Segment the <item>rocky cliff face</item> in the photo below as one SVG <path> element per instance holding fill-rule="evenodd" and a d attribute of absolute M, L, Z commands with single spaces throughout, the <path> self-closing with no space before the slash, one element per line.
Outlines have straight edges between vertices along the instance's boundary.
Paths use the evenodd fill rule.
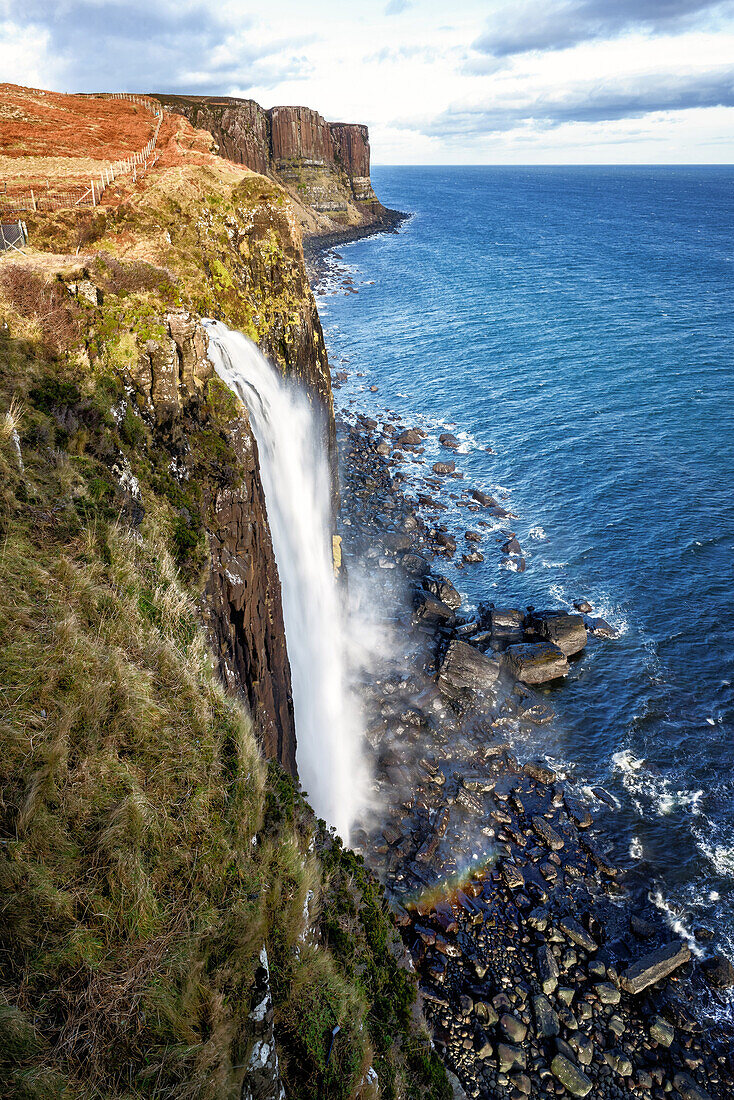
<path fill-rule="evenodd" d="M 212 132 L 222 156 L 276 179 L 289 190 L 299 212 L 302 228 L 311 235 L 320 236 L 347 229 L 362 230 L 371 226 L 389 226 L 396 223 L 396 214 L 382 206 L 373 189 L 370 178 L 370 153 L 368 129 L 365 125 L 327 121 L 315 110 L 298 106 L 280 106 L 265 110 L 252 100 L 216 97 L 159 95 L 167 109 L 184 115 L 196 126 Z"/>
<path fill-rule="evenodd" d="M 165 333 L 149 341 L 128 376 L 137 393 L 137 408 L 147 414 L 170 457 L 174 477 L 183 487 L 193 474 L 190 439 L 197 433 L 210 430 L 213 413 L 238 465 L 238 480 L 224 485 L 199 479 L 204 498 L 209 569 L 201 606 L 210 643 L 219 665 L 220 673 L 231 692 L 245 696 L 264 754 L 279 761 L 292 775 L 296 775 L 296 740 L 288 656 L 286 650 L 279 579 L 268 524 L 255 442 L 245 409 L 234 402 L 218 400 L 213 368 L 207 357 L 207 335 L 197 317 L 179 309 L 165 316 Z"/>

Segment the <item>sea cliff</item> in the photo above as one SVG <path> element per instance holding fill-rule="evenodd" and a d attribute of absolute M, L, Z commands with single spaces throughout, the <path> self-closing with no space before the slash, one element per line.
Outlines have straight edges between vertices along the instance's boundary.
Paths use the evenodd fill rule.
<path fill-rule="evenodd" d="M 417 1011 L 415 978 L 375 876 L 316 819 L 296 785 L 292 692 L 278 576 L 263 496 L 257 448 L 246 411 L 211 370 L 202 317 L 216 317 L 248 334 L 286 374 L 300 380 L 322 413 L 326 444 L 334 450 L 334 424 L 328 366 L 319 319 L 305 271 L 298 215 L 280 183 L 210 153 L 211 137 L 178 115 L 164 117 L 156 160 L 143 175 L 118 177 L 97 206 L 27 211 L 28 249 L 3 259 L 0 271 L 0 533 L 2 537 L 2 800 L 0 804 L 0 884 L 3 900 L 0 976 L 0 1089 L 5 1097 L 89 1096 L 256 1097 L 382 1096 L 447 1097 L 446 1080 Z M 139 107 L 4 87 L 11 118 L 33 119 L 39 134 L 47 111 L 79 112 L 79 132 L 99 109 L 113 147 L 115 114 L 132 127 Z M 64 167 L 87 152 L 81 142 Z"/>
<path fill-rule="evenodd" d="M 253 100 L 224 97 L 156 95 L 167 110 L 184 115 L 197 127 L 211 132 L 222 155 L 257 172 L 275 178 L 291 196 L 303 230 L 312 238 L 348 239 L 381 229 L 387 230 L 399 224 L 404 215 L 383 206 L 374 192 L 370 176 L 370 146 L 367 126 L 359 124 L 326 121 L 316 110 L 298 106 L 278 106 L 265 110 Z"/>

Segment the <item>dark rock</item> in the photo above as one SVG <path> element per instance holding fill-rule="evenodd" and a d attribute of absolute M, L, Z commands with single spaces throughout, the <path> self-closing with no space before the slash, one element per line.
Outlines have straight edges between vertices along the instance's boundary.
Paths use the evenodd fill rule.
<path fill-rule="evenodd" d="M 541 984 L 544 994 L 550 994 L 555 990 L 558 984 L 559 970 L 557 962 L 550 949 L 547 945 L 542 945 L 538 952 L 538 971 Z"/>
<path fill-rule="evenodd" d="M 527 1034 L 527 1026 L 513 1015 L 506 1013 L 500 1017 L 499 1026 L 504 1035 L 511 1043 L 518 1044 L 523 1042 Z"/>
<path fill-rule="evenodd" d="M 410 429 L 404 431 L 397 436 L 395 441 L 398 446 L 419 446 L 425 436 L 420 430 Z"/>
<path fill-rule="evenodd" d="M 557 1054 L 554 1058 L 551 1065 L 551 1072 L 570 1094 L 575 1097 L 586 1097 L 590 1092 L 593 1086 L 592 1082 L 586 1074 L 568 1058 L 561 1054 Z"/>
<path fill-rule="evenodd" d="M 510 645 L 502 656 L 502 665 L 511 676 L 524 683 L 534 684 L 543 683 L 568 674 L 569 666 L 565 655 L 558 647 L 548 642 Z"/>
<path fill-rule="evenodd" d="M 454 640 L 450 645 L 443 660 L 438 679 L 439 689 L 450 698 L 459 699 L 466 693 L 486 693 L 492 686 L 499 676 L 499 666 L 496 660 L 486 656 L 474 647 L 464 642 Z"/>
<path fill-rule="evenodd" d="M 564 846 L 564 841 L 559 835 L 548 823 L 543 817 L 537 815 L 532 818 L 532 826 L 537 835 L 541 838 L 550 849 L 554 851 L 560 851 Z"/>
<path fill-rule="evenodd" d="M 637 994 L 673 973 L 676 969 L 690 961 L 691 955 L 689 947 L 680 941 L 675 941 L 647 955 L 631 965 L 620 978 L 620 984 L 625 991 L 631 994 Z"/>
<path fill-rule="evenodd" d="M 587 601 L 574 601 L 574 606 L 579 613 L 586 614 L 590 613 L 592 610 L 592 605 Z"/>
<path fill-rule="evenodd" d="M 439 622 L 443 623 L 447 625 L 452 625 L 455 621 L 455 615 L 453 609 L 429 593 L 426 593 L 424 597 L 418 604 L 416 611 L 417 618 L 422 621 Z"/>
<path fill-rule="evenodd" d="M 559 923 L 559 927 L 570 940 L 574 943 L 590 953 L 595 953 L 598 949 L 598 945 L 591 935 L 572 916 L 566 916 L 561 919 Z"/>
<path fill-rule="evenodd" d="M 601 617 L 590 619 L 587 618 L 585 622 L 587 630 L 594 636 L 613 640 L 619 638 L 619 632 Z"/>
<path fill-rule="evenodd" d="M 430 576 L 426 576 L 422 582 L 423 588 L 445 604 L 454 610 L 458 609 L 461 603 L 461 595 L 450 581 L 446 578 L 440 575 L 434 575 Z"/>
<path fill-rule="evenodd" d="M 433 464 L 432 469 L 435 474 L 445 476 L 454 473 L 456 469 L 456 464 L 452 461 L 448 462 L 437 462 Z"/>
<path fill-rule="evenodd" d="M 721 955 L 716 955 L 701 962 L 700 968 L 709 984 L 714 988 L 721 989 L 734 987 L 734 967 L 728 959 Z"/>
<path fill-rule="evenodd" d="M 674 1086 L 682 1098 L 682 1100 L 711 1100 L 709 1094 L 703 1089 L 686 1073 L 676 1073 L 673 1080 Z"/>
<path fill-rule="evenodd" d="M 407 554 L 402 557 L 401 562 L 404 569 L 410 574 L 414 576 L 423 576 L 429 573 L 430 569 L 428 562 L 421 555 L 415 554 Z"/>
<path fill-rule="evenodd" d="M 537 782 L 546 785 L 553 783 L 556 778 L 556 773 L 544 763 L 540 761 L 532 761 L 524 764 L 524 769 L 525 773 Z"/>
<path fill-rule="evenodd" d="M 538 1035 L 543 1038 L 551 1038 L 557 1036 L 560 1032 L 560 1022 L 557 1014 L 547 996 L 540 994 L 533 998 L 533 1006 L 536 1024 L 536 1030 Z"/>
<path fill-rule="evenodd" d="M 521 546 L 515 536 L 511 536 L 506 542 L 502 544 L 501 549 L 504 554 L 509 555 L 522 555 L 522 550 Z"/>
<path fill-rule="evenodd" d="M 582 616 L 561 611 L 550 610 L 550 611 L 533 612 L 529 625 L 538 636 L 554 644 L 567 656 L 573 655 L 583 649 L 587 642 L 587 633 Z"/>
<path fill-rule="evenodd" d="M 460 442 L 454 434 L 450 433 L 442 433 L 439 437 L 439 443 L 446 448 L 452 450 L 457 450 L 460 445 Z"/>

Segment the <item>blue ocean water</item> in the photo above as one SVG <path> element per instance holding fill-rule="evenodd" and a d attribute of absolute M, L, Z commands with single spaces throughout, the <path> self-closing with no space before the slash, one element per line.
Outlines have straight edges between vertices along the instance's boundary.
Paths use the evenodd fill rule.
<path fill-rule="evenodd" d="M 734 168 L 443 168 L 376 168 L 372 178 L 383 202 L 414 215 L 401 231 L 338 248 L 359 292 L 327 296 L 320 302 L 333 368 L 352 372 L 336 402 L 381 412 L 386 406 L 431 429 L 433 439 L 446 424 L 466 442 L 457 458 L 465 483 L 506 496 L 527 561 L 525 574 L 501 567 L 497 532 L 484 535 L 485 561 L 455 575 L 468 600 L 492 599 L 503 605 L 565 606 L 582 597 L 622 632 L 618 641 L 593 641 L 562 686 L 551 691 L 557 722 L 537 732 L 527 751 L 548 754 L 582 789 L 601 783 L 619 804 L 615 812 L 596 802 L 615 859 L 633 866 L 672 921 L 688 929 L 710 927 L 719 946 L 734 956 Z M 467 528 L 476 517 L 455 511 L 453 520 Z"/>

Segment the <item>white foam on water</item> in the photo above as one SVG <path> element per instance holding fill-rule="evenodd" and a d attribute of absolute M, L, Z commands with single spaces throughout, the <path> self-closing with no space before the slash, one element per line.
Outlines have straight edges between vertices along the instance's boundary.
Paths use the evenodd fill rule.
<path fill-rule="evenodd" d="M 539 525 L 530 527 L 529 532 L 529 536 L 533 539 L 539 541 L 543 541 L 547 540 L 547 536 L 543 527 Z"/>
<path fill-rule="evenodd" d="M 248 338 L 215 321 L 207 321 L 210 359 L 219 377 L 244 402 L 257 443 L 267 512 L 280 580 L 286 639 L 291 672 L 299 774 L 315 812 L 336 828 L 347 843 L 352 822 L 364 803 L 366 787 L 365 769 L 361 754 L 362 735 L 358 709 L 349 690 L 344 601 L 337 588 L 333 570 L 331 482 L 323 423 L 303 389 L 282 377 Z"/>
<path fill-rule="evenodd" d="M 635 836 L 630 840 L 629 854 L 632 859 L 639 860 L 643 858 L 644 851 L 642 842 L 639 837 Z"/>
<path fill-rule="evenodd" d="M 701 957 L 704 953 L 684 919 L 685 914 L 664 896 L 661 889 L 657 887 L 648 894 L 650 900 L 664 915 L 669 928 L 686 942 L 694 955 Z"/>
<path fill-rule="evenodd" d="M 623 749 L 613 754 L 611 759 L 614 769 L 621 773 L 623 785 L 628 792 L 638 813 L 642 816 L 652 808 L 658 816 L 668 816 L 675 810 L 681 809 L 686 810 L 693 816 L 700 814 L 700 806 L 704 793 L 702 789 L 696 790 L 676 789 L 671 778 L 645 768 L 645 760 L 634 756 L 630 749 Z"/>

